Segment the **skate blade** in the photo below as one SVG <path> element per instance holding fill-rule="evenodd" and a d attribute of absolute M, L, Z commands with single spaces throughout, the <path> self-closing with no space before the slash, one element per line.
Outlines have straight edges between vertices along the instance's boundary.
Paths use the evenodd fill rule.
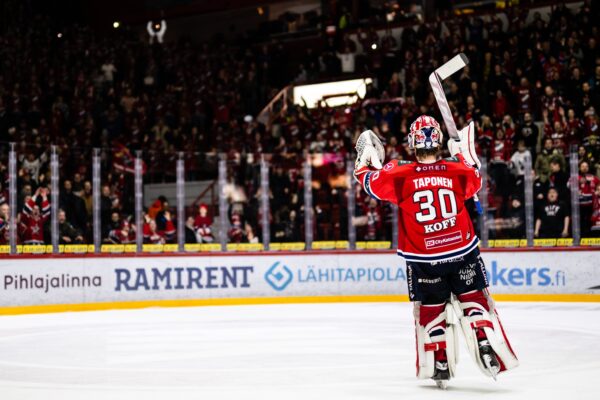
<path fill-rule="evenodd" d="M 435 382 L 438 387 L 439 388 L 443 390 L 447 390 L 448 382 L 447 380 L 435 380 Z"/>
<path fill-rule="evenodd" d="M 500 368 L 496 366 L 492 366 L 491 364 L 491 360 L 487 357 L 484 357 L 484 360 L 485 366 L 487 370 L 490 374 L 494 381 L 497 381 L 497 376 L 499 372 Z"/>

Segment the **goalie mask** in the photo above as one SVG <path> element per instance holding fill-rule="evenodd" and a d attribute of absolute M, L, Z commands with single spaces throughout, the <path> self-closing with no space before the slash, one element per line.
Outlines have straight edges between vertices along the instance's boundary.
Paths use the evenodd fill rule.
<path fill-rule="evenodd" d="M 408 137 L 408 144 L 410 149 L 433 149 L 441 147 L 443 138 L 440 126 L 434 118 L 426 115 L 423 115 L 419 117 L 412 123 Z"/>

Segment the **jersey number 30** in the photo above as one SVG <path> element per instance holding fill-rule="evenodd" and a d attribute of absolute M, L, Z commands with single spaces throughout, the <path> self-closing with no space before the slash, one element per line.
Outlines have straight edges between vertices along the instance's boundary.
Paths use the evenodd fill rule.
<path fill-rule="evenodd" d="M 432 190 L 424 190 L 415 192 L 413 196 L 413 202 L 420 204 L 421 211 L 416 213 L 416 220 L 419 222 L 427 222 L 438 218 L 437 210 L 439 209 L 442 219 L 451 218 L 457 214 L 457 207 L 454 192 L 448 189 L 441 188 L 436 191 Z M 435 192 L 437 192 L 437 198 L 439 205 L 437 209 L 434 203 L 436 199 Z"/>

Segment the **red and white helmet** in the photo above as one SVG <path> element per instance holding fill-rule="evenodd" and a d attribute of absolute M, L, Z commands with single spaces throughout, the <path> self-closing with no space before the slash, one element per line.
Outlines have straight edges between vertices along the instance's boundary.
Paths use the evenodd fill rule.
<path fill-rule="evenodd" d="M 421 115 L 412 123 L 408 137 L 408 144 L 410 149 L 432 149 L 441 147 L 443 139 L 442 132 L 438 123 L 433 117 L 425 115 Z"/>

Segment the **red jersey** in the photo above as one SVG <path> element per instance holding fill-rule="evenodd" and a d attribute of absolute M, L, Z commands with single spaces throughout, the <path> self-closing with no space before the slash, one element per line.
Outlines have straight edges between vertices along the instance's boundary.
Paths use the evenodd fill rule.
<path fill-rule="evenodd" d="M 32 211 L 36 204 L 33 199 L 29 199 L 25 204 L 23 208 L 23 213 L 21 214 L 20 225 L 21 234 L 24 244 L 44 244 L 44 225 L 50 217 L 50 204 L 47 200 L 43 200 L 39 217 L 33 217 Z"/>
<path fill-rule="evenodd" d="M 467 163 L 461 154 L 429 164 L 394 160 L 385 165 L 381 171 L 372 171 L 358 176 L 366 192 L 375 199 L 388 201 L 398 205 L 400 213 L 398 220 L 398 254 L 410 262 L 436 262 L 459 257 L 468 253 L 477 246 L 479 241 L 474 231 L 468 211 L 465 207 L 465 201 L 475 195 L 481 189 L 482 181 L 478 170 Z"/>

